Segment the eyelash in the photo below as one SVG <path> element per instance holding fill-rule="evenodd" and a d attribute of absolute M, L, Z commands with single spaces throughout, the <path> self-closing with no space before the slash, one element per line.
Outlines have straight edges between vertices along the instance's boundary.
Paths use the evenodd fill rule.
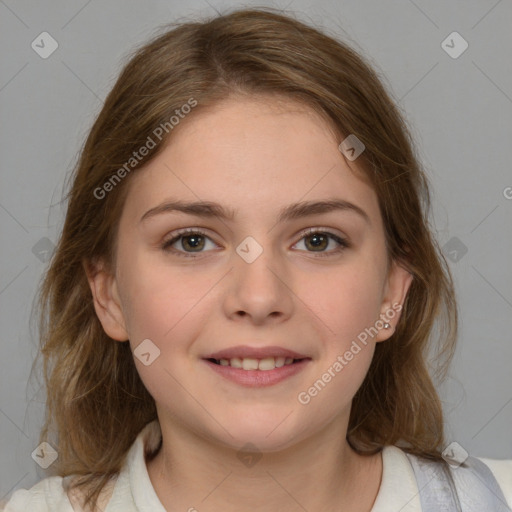
<path fill-rule="evenodd" d="M 336 249 L 329 251 L 320 251 L 315 253 L 315 251 L 305 251 L 316 254 L 316 257 L 328 257 L 337 254 L 350 247 L 348 240 L 327 230 L 316 228 L 310 228 L 300 233 L 300 240 L 314 234 L 322 234 L 326 235 L 331 239 L 338 243 L 339 245 Z M 179 231 L 171 238 L 163 242 L 161 249 L 167 252 L 174 252 L 177 256 L 182 257 L 197 258 L 197 255 L 203 254 L 205 251 L 194 253 L 189 253 L 172 248 L 171 246 L 181 238 L 190 235 L 196 234 L 211 239 L 204 231 L 199 228 L 187 228 Z"/>

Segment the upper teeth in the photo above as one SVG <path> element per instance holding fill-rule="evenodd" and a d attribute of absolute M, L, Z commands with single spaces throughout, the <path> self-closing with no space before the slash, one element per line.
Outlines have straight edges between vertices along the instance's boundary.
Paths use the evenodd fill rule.
<path fill-rule="evenodd" d="M 244 358 L 219 359 L 219 364 L 225 366 L 229 366 L 246 370 L 270 370 L 294 363 L 294 359 L 290 357 L 269 357 L 264 359 Z"/>

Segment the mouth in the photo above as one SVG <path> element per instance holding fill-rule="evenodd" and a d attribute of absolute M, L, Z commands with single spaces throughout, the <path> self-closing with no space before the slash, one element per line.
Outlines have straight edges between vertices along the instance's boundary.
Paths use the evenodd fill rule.
<path fill-rule="evenodd" d="M 222 377 L 244 387 L 264 387 L 274 385 L 302 372 L 312 360 L 311 357 L 280 347 L 259 347 L 239 346 L 223 350 L 206 356 L 202 358 L 209 368 Z"/>
<path fill-rule="evenodd" d="M 254 370 L 268 371 L 286 366 L 295 364 L 311 357 L 279 346 L 253 347 L 245 345 L 241 345 L 222 350 L 206 355 L 203 359 L 217 365 L 245 370 L 249 371 Z"/>
<path fill-rule="evenodd" d="M 246 357 L 246 358 L 235 357 L 230 359 L 226 358 L 208 358 L 205 360 L 220 366 L 227 366 L 248 371 L 254 370 L 267 371 L 274 370 L 274 369 L 295 364 L 310 358 L 300 358 L 284 357 L 267 357 L 260 359 Z"/>

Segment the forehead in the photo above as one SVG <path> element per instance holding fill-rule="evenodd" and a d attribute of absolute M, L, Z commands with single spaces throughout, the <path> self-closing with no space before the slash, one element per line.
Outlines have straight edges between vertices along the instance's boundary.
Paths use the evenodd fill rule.
<path fill-rule="evenodd" d="M 307 106 L 289 99 L 259 96 L 229 98 L 207 109 L 195 111 L 183 120 L 159 155 L 133 175 L 125 207 L 133 215 L 143 214 L 145 210 L 168 197 L 218 202 L 240 213 L 257 211 L 261 214 L 279 210 L 293 202 L 338 197 L 361 205 L 371 215 L 378 215 L 376 195 L 361 170 L 346 160 L 338 148 L 340 141 L 332 125 L 321 115 Z"/>

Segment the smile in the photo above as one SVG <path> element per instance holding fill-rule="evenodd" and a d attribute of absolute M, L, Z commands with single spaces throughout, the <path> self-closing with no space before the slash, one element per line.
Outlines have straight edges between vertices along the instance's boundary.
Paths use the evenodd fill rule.
<path fill-rule="evenodd" d="M 303 359 L 294 359 L 290 357 L 267 357 L 262 359 L 250 358 L 235 358 L 237 357 L 229 359 L 208 359 L 211 361 L 222 366 L 230 366 L 234 368 L 240 368 L 244 370 L 258 370 L 267 371 L 282 367 L 286 365 L 290 365 Z"/>
<path fill-rule="evenodd" d="M 267 357 L 263 359 L 245 358 L 217 359 L 211 358 L 203 360 L 211 369 L 224 378 L 237 384 L 247 387 L 261 387 L 274 385 L 283 381 L 299 373 L 308 365 L 311 360 L 310 358 L 298 359 L 279 357 Z"/>

